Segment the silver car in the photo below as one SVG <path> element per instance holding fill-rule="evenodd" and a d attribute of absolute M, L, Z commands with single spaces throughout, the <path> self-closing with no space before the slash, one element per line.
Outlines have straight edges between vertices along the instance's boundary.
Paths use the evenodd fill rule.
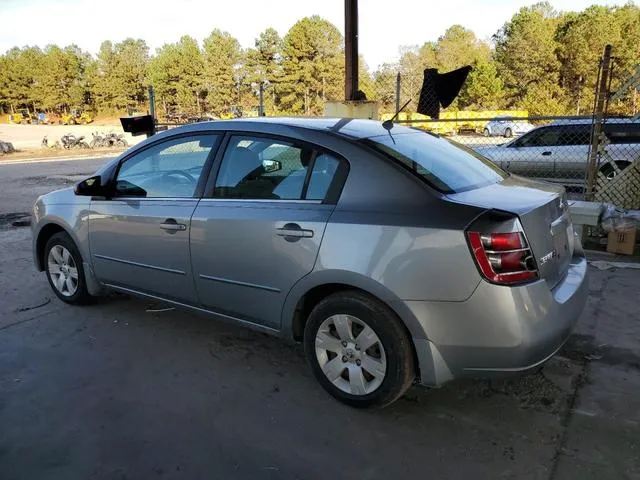
<path fill-rule="evenodd" d="M 528 133 L 501 145 L 476 147 L 475 150 L 510 172 L 569 185 L 583 185 L 588 165 L 592 125 L 591 120 L 564 120 L 535 128 Z M 620 171 L 627 167 L 640 156 L 640 121 L 635 120 L 610 118 L 603 126 L 603 132 L 607 140 L 603 145 L 602 153 L 600 157 L 599 170 L 605 177 L 611 179 Z"/>
<path fill-rule="evenodd" d="M 530 123 L 526 121 L 518 121 L 514 120 L 510 117 L 496 117 L 495 119 L 488 122 L 483 129 L 483 135 L 487 137 L 494 136 L 501 136 L 509 138 L 515 136 L 519 136 L 532 130 L 535 127 Z"/>
<path fill-rule="evenodd" d="M 303 343 L 308 360 L 320 384 L 337 399 L 356 407 L 381 407 L 398 399 L 413 382 L 433 387 L 456 378 L 522 372 L 538 367 L 562 347 L 587 300 L 587 264 L 578 238 L 574 234 L 563 189 L 510 176 L 481 156 L 430 133 L 368 120 L 275 118 L 190 124 L 150 137 L 112 161 L 73 189 L 60 190 L 38 198 L 33 211 L 33 250 L 36 267 L 44 271 L 55 294 L 69 304 L 87 303 L 109 289 L 158 300 Z"/>

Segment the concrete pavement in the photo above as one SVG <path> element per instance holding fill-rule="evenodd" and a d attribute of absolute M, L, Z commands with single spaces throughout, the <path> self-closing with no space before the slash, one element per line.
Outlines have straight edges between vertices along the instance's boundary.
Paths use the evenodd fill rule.
<path fill-rule="evenodd" d="M 56 189 L 72 185 L 95 172 L 99 167 L 109 161 L 109 158 L 84 158 L 78 159 L 74 158 L 63 160 L 52 160 L 48 159 L 36 161 L 5 162 L 0 160 L 0 215 L 15 212 L 30 212 L 35 199 L 40 195 L 44 194 Z"/>

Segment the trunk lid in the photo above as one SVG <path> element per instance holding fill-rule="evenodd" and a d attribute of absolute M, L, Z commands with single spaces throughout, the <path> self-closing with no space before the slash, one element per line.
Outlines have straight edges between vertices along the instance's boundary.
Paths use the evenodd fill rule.
<path fill-rule="evenodd" d="M 509 212 L 518 216 L 536 261 L 540 277 L 546 280 L 551 289 L 566 275 L 573 252 L 573 228 L 569 214 L 564 187 L 533 181 L 515 176 L 510 176 L 500 182 L 480 188 L 447 195 L 447 199 L 460 203 Z"/>

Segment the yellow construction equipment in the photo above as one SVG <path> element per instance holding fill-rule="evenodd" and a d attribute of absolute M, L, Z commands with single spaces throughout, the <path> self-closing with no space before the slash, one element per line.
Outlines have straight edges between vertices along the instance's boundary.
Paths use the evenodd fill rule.
<path fill-rule="evenodd" d="M 79 109 L 73 109 L 70 113 L 62 115 L 60 122 L 65 125 L 84 125 L 93 122 L 93 118 L 90 114 Z"/>
<path fill-rule="evenodd" d="M 9 117 L 9 123 L 18 124 L 26 124 L 37 123 L 37 115 L 32 115 L 28 109 L 21 109 L 18 113 L 10 114 Z"/>
<path fill-rule="evenodd" d="M 524 110 L 500 110 L 472 111 L 441 112 L 440 117 L 441 121 L 431 121 L 430 117 L 416 113 L 408 112 L 400 112 L 396 118 L 400 121 L 404 121 L 411 120 L 410 125 L 419 128 L 431 131 L 441 135 L 454 135 L 465 132 L 481 132 L 487 122 L 487 120 L 501 116 L 520 117 L 528 117 L 528 111 Z M 394 114 L 388 113 L 381 115 L 381 120 L 389 120 Z M 475 121 L 476 118 L 486 120 L 479 120 Z"/>

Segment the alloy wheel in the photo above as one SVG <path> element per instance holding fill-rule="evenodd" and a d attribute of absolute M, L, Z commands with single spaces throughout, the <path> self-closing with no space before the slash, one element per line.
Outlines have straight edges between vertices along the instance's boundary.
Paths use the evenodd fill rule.
<path fill-rule="evenodd" d="M 74 295 L 78 288 L 79 279 L 77 266 L 75 261 L 68 249 L 61 245 L 55 245 L 49 250 L 48 261 L 48 271 L 52 284 L 60 294 L 66 297 L 70 297 Z"/>
<path fill-rule="evenodd" d="M 358 396 L 366 395 L 375 391 L 383 382 L 386 374 L 387 366 L 386 354 L 381 340 L 371 327 L 362 320 L 352 315 L 341 314 L 332 316 L 323 321 L 316 334 L 315 343 L 316 358 L 323 373 L 332 384 L 345 393 Z"/>

